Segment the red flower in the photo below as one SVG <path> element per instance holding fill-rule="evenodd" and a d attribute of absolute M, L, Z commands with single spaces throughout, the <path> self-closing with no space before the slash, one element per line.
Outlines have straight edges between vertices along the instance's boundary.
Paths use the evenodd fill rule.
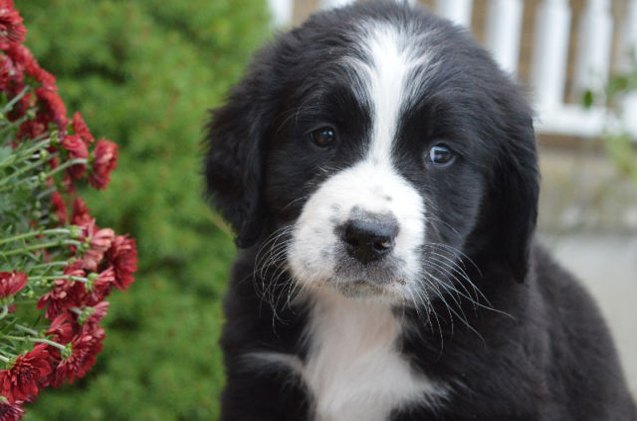
<path fill-rule="evenodd" d="M 21 419 L 24 415 L 24 411 L 21 406 L 22 402 L 8 403 L 7 401 L 3 401 L 2 397 L 0 397 L 0 421 L 17 421 Z"/>
<path fill-rule="evenodd" d="M 89 178 L 89 182 L 95 189 L 104 189 L 110 181 L 110 173 L 117 167 L 118 149 L 116 143 L 101 139 L 96 144 L 95 150 L 93 152 L 94 156 L 91 176 Z"/>
<path fill-rule="evenodd" d="M 118 160 L 118 147 L 112 141 L 95 139 L 80 113 L 75 113 L 69 125 L 66 107 L 58 92 L 55 77 L 41 67 L 28 49 L 22 45 L 26 32 L 22 19 L 14 8 L 12 0 L 0 0 L 0 89 L 8 101 L 23 93 L 22 98 L 14 104 L 7 118 L 18 126 L 10 143 L 15 148 L 21 141 L 28 142 L 34 139 L 43 139 L 56 125 L 59 132 L 57 139 L 47 150 L 52 155 L 44 164 L 44 173 L 61 165 L 67 171 L 59 171 L 42 181 L 51 191 L 51 203 L 45 211 L 55 215 L 48 224 L 63 226 L 70 222 L 80 228 L 73 227 L 73 238 L 81 237 L 85 242 L 80 246 L 59 246 L 65 256 L 75 254 L 59 278 L 44 284 L 49 289 L 41 292 L 37 305 L 51 323 L 45 333 L 63 347 L 38 343 L 31 351 L 10 359 L 6 369 L 0 360 L 0 421 L 16 421 L 24 415 L 23 404 L 34 400 L 43 388 L 73 381 L 84 376 L 95 364 L 97 354 L 102 350 L 105 334 L 100 325 L 110 306 L 104 299 L 114 288 L 125 289 L 134 281 L 133 275 L 137 268 L 137 251 L 135 241 L 127 236 L 116 236 L 112 229 L 98 227 L 82 199 L 77 196 L 75 180 L 87 177 L 90 185 L 98 189 L 106 188 Z M 13 296 L 19 293 L 21 298 L 28 281 L 26 273 L 0 272 L 0 311 L 3 304 L 10 312 L 14 311 Z M 52 250 L 44 250 L 36 255 L 44 264 L 59 260 L 59 254 Z M 36 230 L 44 222 L 35 217 L 29 219 L 30 226 Z M 9 357 L 18 352 L 10 343 L 20 338 L 12 338 L 8 346 Z M 1 329 L 10 335 L 13 328 L 11 323 Z M 82 160 L 86 162 L 67 167 L 70 160 Z M 12 320 L 22 317 L 18 314 L 7 316 Z"/>
<path fill-rule="evenodd" d="M 115 237 L 114 231 L 110 228 L 98 229 L 94 222 L 96 220 L 92 219 L 82 227 L 83 234 L 82 235 L 84 242 L 88 242 L 89 247 L 82 257 L 83 268 L 89 271 L 96 271 L 99 264 L 102 260 L 106 251 L 111 247 L 111 244 Z"/>
<path fill-rule="evenodd" d="M 72 211 L 71 222 L 72 224 L 81 226 L 89 224 L 93 219 L 89 212 L 85 202 L 82 198 L 78 197 L 74 201 L 72 207 Z"/>
<path fill-rule="evenodd" d="M 52 371 L 49 361 L 49 353 L 45 344 L 37 344 L 33 350 L 17 357 L 9 369 L 0 372 L 0 386 L 1 394 L 7 398 L 9 402 L 22 401 L 31 399 L 37 396 L 42 380 L 48 376 Z"/>
<path fill-rule="evenodd" d="M 25 287 L 27 280 L 27 275 L 23 273 L 14 271 L 12 272 L 0 272 L 0 302 L 4 299 L 8 297 L 12 297 Z"/>
<path fill-rule="evenodd" d="M 55 279 L 53 289 L 41 297 L 38 302 L 37 307 L 39 309 L 46 308 L 45 315 L 47 319 L 52 320 L 62 312 L 73 307 L 81 307 L 83 299 L 86 294 L 86 290 L 82 281 L 78 281 L 63 279 Z M 72 276 L 85 277 L 85 272 L 81 269 L 82 262 L 76 262 L 64 268 L 64 274 L 68 276 Z"/>
<path fill-rule="evenodd" d="M 52 159 L 48 161 L 48 163 L 51 169 L 56 169 L 59 165 L 59 158 L 57 157 L 52 157 Z"/>
<path fill-rule="evenodd" d="M 78 321 L 84 326 L 86 326 L 90 329 L 95 329 L 101 320 L 104 318 L 108 311 L 109 303 L 105 301 L 102 301 L 92 307 L 88 307 L 84 308 L 83 312 Z"/>
<path fill-rule="evenodd" d="M 56 80 L 54 76 L 50 73 L 39 66 L 34 60 L 35 65 L 33 65 L 27 69 L 27 74 L 39 82 L 42 88 L 52 91 L 57 91 Z"/>
<path fill-rule="evenodd" d="M 89 155 L 87 146 L 78 134 L 75 135 L 66 135 L 62 141 L 62 146 L 68 153 L 68 160 L 81 159 L 87 159 Z M 75 179 L 81 179 L 84 175 L 86 171 L 86 164 L 78 163 L 68 168 L 67 172 Z"/>
<path fill-rule="evenodd" d="M 52 339 L 61 344 L 67 344 L 73 340 L 76 336 L 84 330 L 94 330 L 100 322 L 105 316 L 109 307 L 109 303 L 105 301 L 100 301 L 92 307 L 84 307 L 80 315 L 76 317 L 73 312 L 67 311 L 62 312 L 54 318 L 47 332 L 48 335 L 51 335 Z"/>
<path fill-rule="evenodd" d="M 72 314 L 68 311 L 63 311 L 53 319 L 49 328 L 46 333 L 52 336 L 53 340 L 61 344 L 65 344 L 71 341 L 76 332 L 80 328 Z"/>
<path fill-rule="evenodd" d="M 46 117 L 55 123 L 61 131 L 65 130 L 68 123 L 68 120 L 66 116 L 66 107 L 64 103 L 57 92 L 54 87 L 45 86 L 35 89 L 36 96 L 42 107 L 41 111 L 43 112 Z"/>
<path fill-rule="evenodd" d="M 47 123 L 40 113 L 35 118 L 26 121 L 20 125 L 19 130 L 16 136 L 19 140 L 26 139 L 34 139 L 47 132 Z"/>
<path fill-rule="evenodd" d="M 56 90 L 55 83 L 55 77 L 45 70 L 40 67 L 37 61 L 26 47 L 20 44 L 11 44 L 6 51 L 10 58 L 13 60 L 14 64 L 24 71 L 29 76 L 40 83 L 41 87 L 50 90 Z"/>
<path fill-rule="evenodd" d="M 62 352 L 53 377 L 50 383 L 55 387 L 59 387 L 66 381 L 72 383 L 86 374 L 96 362 L 96 356 L 102 349 L 102 341 L 105 336 L 104 331 L 101 327 L 85 325 L 78 335 L 73 338 L 70 343 L 66 345 L 66 350 Z"/>
<path fill-rule="evenodd" d="M 8 98 L 13 98 L 19 94 L 22 93 L 26 86 L 23 81 L 23 69 L 15 63 L 11 58 L 6 58 L 2 64 L 4 74 L 8 75 L 9 79 L 3 81 L 7 85 L 2 90 L 6 92 Z M 18 102 L 13 106 L 12 110 L 9 111 L 8 116 L 11 121 L 14 121 L 24 116 L 24 115 L 35 103 L 35 96 L 30 92 L 26 92 Z"/>
<path fill-rule="evenodd" d="M 4 55 L 0 55 L 0 91 L 6 91 L 10 83 L 14 78 L 17 73 L 12 61 L 8 57 Z"/>
<path fill-rule="evenodd" d="M 127 236 L 117 236 L 113 241 L 111 247 L 106 254 L 106 259 L 113 265 L 115 272 L 115 284 L 119 290 L 126 290 L 134 280 L 133 273 L 137 271 L 137 250 L 135 240 Z"/>
<path fill-rule="evenodd" d="M 24 42 L 26 33 L 26 30 L 23 24 L 23 20 L 17 11 L 13 7 L 12 2 L 5 0 L 0 2 L 0 49 L 4 49 L 8 48 L 10 44 Z"/>
<path fill-rule="evenodd" d="M 76 112 L 73 117 L 72 122 L 72 126 L 75 134 L 80 136 L 80 137 L 87 145 L 94 142 L 94 138 L 88 127 L 85 122 L 82 116 L 79 112 Z"/>
<path fill-rule="evenodd" d="M 59 224 L 66 224 L 67 220 L 67 213 L 66 204 L 62 196 L 59 192 L 56 191 L 52 194 L 51 199 L 52 207 L 57 219 Z"/>
<path fill-rule="evenodd" d="M 84 305 L 95 305 L 103 300 L 110 292 L 115 282 L 115 273 L 113 267 L 109 266 L 107 269 L 98 274 L 93 274 L 89 275 L 89 281 L 86 286 L 87 291 L 87 295 L 84 301 Z"/>
<path fill-rule="evenodd" d="M 79 135 L 68 135 L 64 137 L 61 143 L 63 148 L 69 153 L 69 158 L 74 159 L 79 158 L 84 159 L 88 159 L 88 150 L 86 146 Z"/>

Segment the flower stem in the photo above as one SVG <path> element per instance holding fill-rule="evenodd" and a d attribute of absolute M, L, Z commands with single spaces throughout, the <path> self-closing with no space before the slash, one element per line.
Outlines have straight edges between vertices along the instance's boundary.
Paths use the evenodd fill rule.
<path fill-rule="evenodd" d="M 12 110 L 13 106 L 23 98 L 27 93 L 30 89 L 31 88 L 27 86 L 18 94 L 7 103 L 2 111 L 2 114 L 6 114 L 10 111 Z"/>
<path fill-rule="evenodd" d="M 65 267 L 69 265 L 69 261 L 56 261 L 54 262 L 50 262 L 33 265 L 28 267 L 28 270 L 32 270 L 47 269 L 54 267 Z"/>
<path fill-rule="evenodd" d="M 28 116 L 30 115 L 25 115 L 17 119 L 6 123 L 7 119 L 0 120 L 0 142 L 5 145 L 8 141 L 14 137 L 12 136 L 7 136 L 8 132 L 14 130 L 32 117 Z"/>
<path fill-rule="evenodd" d="M 51 138 L 48 136 L 39 136 L 39 141 L 38 138 L 31 141 L 33 143 L 32 146 L 22 150 L 18 149 L 16 152 L 16 156 L 24 156 L 29 157 L 34 153 L 39 150 L 48 148 L 51 143 Z"/>
<path fill-rule="evenodd" d="M 0 181 L 0 192 L 5 191 L 16 186 L 29 182 L 34 181 L 40 181 L 41 184 L 46 182 L 46 180 L 60 172 L 61 172 L 74 165 L 81 164 L 88 164 L 88 159 L 77 158 L 72 160 L 67 161 L 47 173 L 42 173 L 19 180 L 13 183 L 9 187 L 2 185 L 7 183 L 5 182 L 14 175 L 14 174 Z M 48 159 L 55 155 L 49 155 L 51 156 L 46 158 Z"/>
<path fill-rule="evenodd" d="M 9 335 L 3 335 L 3 337 L 12 340 L 16 340 L 25 342 L 42 343 L 55 347 L 61 351 L 65 350 L 64 346 L 56 342 L 44 338 L 28 337 L 24 337 Z"/>
<path fill-rule="evenodd" d="M 13 164 L 17 160 L 25 157 L 29 157 L 38 150 L 43 149 L 49 146 L 51 141 L 50 137 L 46 137 L 38 136 L 41 140 L 37 142 L 37 138 L 33 140 L 34 144 L 30 147 L 22 150 L 19 149 L 15 151 L 2 161 L 0 161 L 0 169 L 4 166 Z"/>
<path fill-rule="evenodd" d="M 0 311 L 0 320 L 4 319 L 7 315 L 8 313 L 8 305 L 4 304 L 6 305 L 3 305 L 1 310 Z"/>
<path fill-rule="evenodd" d="M 21 234 L 11 237 L 4 238 L 0 240 L 0 245 L 17 241 L 27 239 L 44 235 L 44 236 L 49 235 L 67 234 L 67 235 L 72 233 L 71 230 L 63 228 L 58 228 L 54 229 L 42 230 L 33 231 Z"/>
<path fill-rule="evenodd" d="M 54 276 L 56 275 L 52 275 L 50 276 L 37 276 L 29 277 L 29 280 L 32 281 L 45 280 L 43 281 L 50 280 L 71 280 L 86 283 L 88 282 L 88 279 L 84 277 L 74 276 L 64 275 Z"/>
<path fill-rule="evenodd" d="M 49 340 L 44 338 L 29 338 L 32 342 L 39 343 L 44 343 L 48 345 L 52 346 L 60 350 L 61 351 L 65 351 L 65 346 L 62 345 L 54 341 Z"/>
<path fill-rule="evenodd" d="M 53 154 L 50 154 L 47 152 L 43 157 L 41 156 L 35 161 L 31 162 L 23 167 L 17 170 L 0 181 L 0 187 L 3 186 L 17 177 L 23 174 L 33 170 L 41 166 L 57 155 Z M 14 185 L 20 184 L 26 180 L 33 179 L 30 176 L 29 178 L 17 181 Z M 45 179 L 47 177 L 42 177 Z"/>
<path fill-rule="evenodd" d="M 49 178 L 58 173 L 65 170 L 70 167 L 74 165 L 81 164 L 87 165 L 88 163 L 88 159 L 79 158 L 75 158 L 77 159 L 70 160 L 63 163 L 53 170 L 46 174 L 45 173 L 45 178 Z"/>
<path fill-rule="evenodd" d="M 24 326 L 17 324 L 16 323 L 15 327 L 21 330 L 34 336 L 38 336 L 39 334 L 38 332 L 25 326 Z"/>
<path fill-rule="evenodd" d="M 35 244 L 30 245 L 19 249 L 15 249 L 8 251 L 4 252 L 0 252 L 0 257 L 5 258 L 11 256 L 23 254 L 23 253 L 32 251 L 36 251 L 47 248 L 59 247 L 65 245 L 71 245 L 79 247 L 83 244 L 81 242 L 73 240 L 64 240 L 62 241 L 53 241 Z"/>
<path fill-rule="evenodd" d="M 51 188 L 44 190 L 41 192 L 37 194 L 36 198 L 37 200 L 41 200 L 59 190 L 55 187 L 51 187 Z"/>
<path fill-rule="evenodd" d="M 2 355 L 0 355 L 0 361 L 1 361 L 5 363 L 9 363 L 10 359 Z"/>

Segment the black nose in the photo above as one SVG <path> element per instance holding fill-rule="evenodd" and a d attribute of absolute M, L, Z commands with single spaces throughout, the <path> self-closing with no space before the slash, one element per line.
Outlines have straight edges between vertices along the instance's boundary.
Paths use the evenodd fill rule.
<path fill-rule="evenodd" d="M 364 264 L 377 260 L 390 253 L 394 246 L 394 241 L 398 233 L 398 224 L 394 217 L 390 215 L 374 215 L 373 217 L 353 218 L 346 223 L 342 232 L 342 239 L 346 245 L 347 253 Z"/>

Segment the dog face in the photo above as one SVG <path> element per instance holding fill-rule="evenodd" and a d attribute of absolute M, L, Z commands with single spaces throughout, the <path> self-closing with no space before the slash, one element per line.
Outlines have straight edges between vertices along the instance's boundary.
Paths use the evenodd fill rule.
<path fill-rule="evenodd" d="M 346 8 L 315 16 L 303 26 L 284 35 L 259 53 L 242 82 L 234 89 L 226 105 L 214 113 L 209 129 L 209 150 L 206 161 L 207 186 L 215 204 L 237 232 L 239 247 L 259 246 L 269 265 L 276 260 L 302 288 L 332 288 L 345 295 L 417 304 L 457 288 L 469 279 L 468 270 L 521 280 L 525 277 L 529 240 L 535 225 L 538 187 L 531 113 L 514 86 L 483 51 L 461 30 L 431 15 L 375 3 L 354 14 Z"/>

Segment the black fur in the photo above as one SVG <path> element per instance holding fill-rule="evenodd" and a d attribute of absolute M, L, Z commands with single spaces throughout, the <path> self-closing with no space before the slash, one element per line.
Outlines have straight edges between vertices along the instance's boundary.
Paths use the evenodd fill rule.
<path fill-rule="evenodd" d="M 637 419 L 635 408 L 624 380 L 609 332 L 590 296 L 533 241 L 538 201 L 538 171 L 531 111 L 517 87 L 499 70 L 490 57 L 461 29 L 422 11 L 378 1 L 314 15 L 305 25 L 280 36 L 256 56 L 242 82 L 233 89 L 225 106 L 215 111 L 209 127 L 205 173 L 211 201 L 236 231 L 239 249 L 225 303 L 226 323 L 222 341 L 228 380 L 222 399 L 222 420 L 312 420 L 312 397 L 302 383 L 281 370 L 254 369 L 243 357 L 251 351 L 273 351 L 305 358 L 307 350 L 301 338 L 309 315 L 302 304 L 292 305 L 284 299 L 264 302 L 264 288 L 274 298 L 292 282 L 281 261 L 255 274 L 259 253 L 274 244 L 265 242 L 275 230 L 293 224 L 308 197 L 327 177 L 359 160 L 365 147 L 371 126 L 369 104 L 359 103 L 351 91 L 354 81 L 335 64 L 341 58 L 360 54 L 351 34 L 356 23 L 370 18 L 398 25 L 412 25 L 432 33 L 428 41 L 437 47 L 428 53 L 440 55 L 440 67 L 420 89 L 420 99 L 402 116 L 395 154 L 396 167 L 434 210 L 427 227 L 435 241 L 463 251 L 455 256 L 495 311 L 461 298 L 452 312 L 441 298 L 434 302 L 437 317 L 425 324 L 414 309 L 403 309 L 408 326 L 400 347 L 415 369 L 433 380 L 456 386 L 441 408 L 416 407 L 392 413 L 393 420 L 493 420 L 628 421 Z M 423 150 L 440 138 L 461 151 L 453 171 L 442 172 L 423 169 Z M 333 152 L 320 151 L 306 140 L 308 131 L 323 121 L 332 121 L 347 142 Z"/>

